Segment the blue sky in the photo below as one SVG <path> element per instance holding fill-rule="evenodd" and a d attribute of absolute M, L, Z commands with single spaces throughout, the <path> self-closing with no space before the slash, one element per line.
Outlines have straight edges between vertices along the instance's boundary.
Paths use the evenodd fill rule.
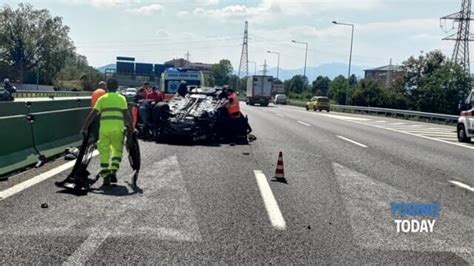
<path fill-rule="evenodd" d="M 309 43 L 308 66 L 337 62 L 347 64 L 350 44 L 350 28 L 331 24 L 333 20 L 355 24 L 353 64 L 365 66 L 386 65 L 392 57 L 394 63 L 400 63 L 411 55 L 417 55 L 422 51 L 440 49 L 450 56 L 454 43 L 440 40 L 447 35 L 440 27 L 440 17 L 460 10 L 461 0 L 256 0 L 249 1 L 205 0 L 163 0 L 157 1 L 135 0 L 46 0 L 28 2 L 38 8 L 48 8 L 53 15 L 63 17 L 65 23 L 71 28 L 70 35 L 77 47 L 77 51 L 87 57 L 91 65 L 98 67 L 115 61 L 115 57 L 119 55 L 135 57 L 138 61 L 157 63 L 183 56 L 188 50 L 192 61 L 211 63 L 227 58 L 238 68 L 245 20 L 249 20 L 249 61 L 256 61 L 260 68 L 266 58 L 269 67 L 276 67 L 276 55 L 266 54 L 266 50 L 281 52 L 280 67 L 288 69 L 301 68 L 304 63 L 304 46 L 291 43 L 292 39 Z M 20 2 L 6 0 L 6 4 L 14 6 Z M 453 24 L 449 21 L 446 26 L 451 29 Z"/>

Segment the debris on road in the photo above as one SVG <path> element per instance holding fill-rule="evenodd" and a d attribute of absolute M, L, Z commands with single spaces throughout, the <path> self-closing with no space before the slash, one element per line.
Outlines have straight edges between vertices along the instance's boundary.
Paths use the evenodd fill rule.
<path fill-rule="evenodd" d="M 47 203 L 42 203 L 41 206 L 41 208 L 45 209 L 49 207 Z"/>

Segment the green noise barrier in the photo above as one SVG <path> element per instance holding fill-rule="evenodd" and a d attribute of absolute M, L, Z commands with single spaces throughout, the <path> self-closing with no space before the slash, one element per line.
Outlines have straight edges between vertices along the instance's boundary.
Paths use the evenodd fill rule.
<path fill-rule="evenodd" d="M 61 100 L 43 101 L 21 102 L 0 102 L 0 117 L 3 117 L 17 115 L 25 115 L 29 113 L 49 111 L 78 108 L 85 107 L 90 107 L 90 99 L 75 99 L 71 100 Z"/>
<path fill-rule="evenodd" d="M 26 115 L 19 115 L 0 117 L 0 177 L 7 174 L 34 164 L 40 159 L 51 157 L 62 153 L 67 147 L 80 145 L 81 137 L 79 133 L 86 116 L 90 110 L 90 106 L 60 110 L 39 112 L 33 112 Z"/>

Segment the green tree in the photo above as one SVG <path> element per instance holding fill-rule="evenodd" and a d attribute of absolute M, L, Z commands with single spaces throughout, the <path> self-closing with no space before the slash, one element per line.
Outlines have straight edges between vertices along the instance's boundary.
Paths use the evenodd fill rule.
<path fill-rule="evenodd" d="M 366 106 L 379 107 L 383 106 L 385 97 L 385 91 L 380 84 L 375 81 L 371 80 L 362 80 L 354 89 L 352 94 L 351 101 L 352 104 L 360 106 Z"/>
<path fill-rule="evenodd" d="M 318 76 L 312 83 L 312 93 L 316 95 L 317 96 L 327 96 L 330 86 L 331 81 L 328 77 Z"/>
<path fill-rule="evenodd" d="M 47 9 L 35 10 L 30 4 L 19 4 L 17 9 L 13 9 L 7 5 L 0 9 L 0 60 L 14 68 L 14 79 L 19 79 L 22 83 L 25 76 L 36 76 L 34 75 L 29 75 L 25 72 L 35 72 L 39 69 L 42 78 L 44 83 L 51 84 L 59 71 L 63 68 L 67 60 L 72 54 L 74 50 L 73 44 L 68 35 L 69 29 L 67 26 L 63 25 L 61 17 L 52 17 Z"/>
<path fill-rule="evenodd" d="M 297 76 L 293 76 L 288 82 L 285 82 L 285 91 L 289 94 L 290 92 L 296 94 L 301 94 L 303 91 L 305 87 L 305 78 L 301 75 L 295 75 Z"/>
<path fill-rule="evenodd" d="M 458 112 L 457 105 L 460 99 L 460 95 L 467 93 L 470 88 L 470 77 L 463 71 L 462 67 L 450 61 L 440 51 L 436 50 L 420 56 L 417 58 L 411 57 L 403 63 L 404 75 L 404 80 L 409 108 L 420 111 L 442 113 L 455 114 Z"/>
<path fill-rule="evenodd" d="M 214 64 L 211 69 L 211 76 L 210 80 L 211 82 L 211 86 L 218 86 L 229 85 L 229 79 L 233 72 L 233 68 L 231 63 L 230 61 L 226 59 L 222 59 L 218 64 Z"/>
<path fill-rule="evenodd" d="M 88 65 L 87 59 L 85 56 L 74 54 L 73 56 L 67 59 L 64 68 L 58 73 L 57 78 L 56 86 L 61 88 L 66 87 L 77 88 L 81 88 L 84 90 L 93 90 L 96 88 L 99 81 L 104 79 L 104 76 L 99 71 L 92 67 Z"/>
<path fill-rule="evenodd" d="M 347 79 L 342 75 L 340 75 L 334 79 L 330 84 L 328 95 L 331 99 L 335 100 L 338 104 L 345 104 L 346 96 L 347 83 Z"/>

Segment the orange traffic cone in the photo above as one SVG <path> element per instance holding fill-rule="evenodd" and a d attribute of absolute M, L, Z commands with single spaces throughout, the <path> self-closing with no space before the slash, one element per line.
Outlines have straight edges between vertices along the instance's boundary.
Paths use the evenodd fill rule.
<path fill-rule="evenodd" d="M 275 173 L 275 179 L 277 179 L 278 181 L 285 182 L 286 184 L 286 179 L 284 173 L 284 169 L 283 156 L 281 151 L 280 151 L 277 163 L 277 165 Z"/>

